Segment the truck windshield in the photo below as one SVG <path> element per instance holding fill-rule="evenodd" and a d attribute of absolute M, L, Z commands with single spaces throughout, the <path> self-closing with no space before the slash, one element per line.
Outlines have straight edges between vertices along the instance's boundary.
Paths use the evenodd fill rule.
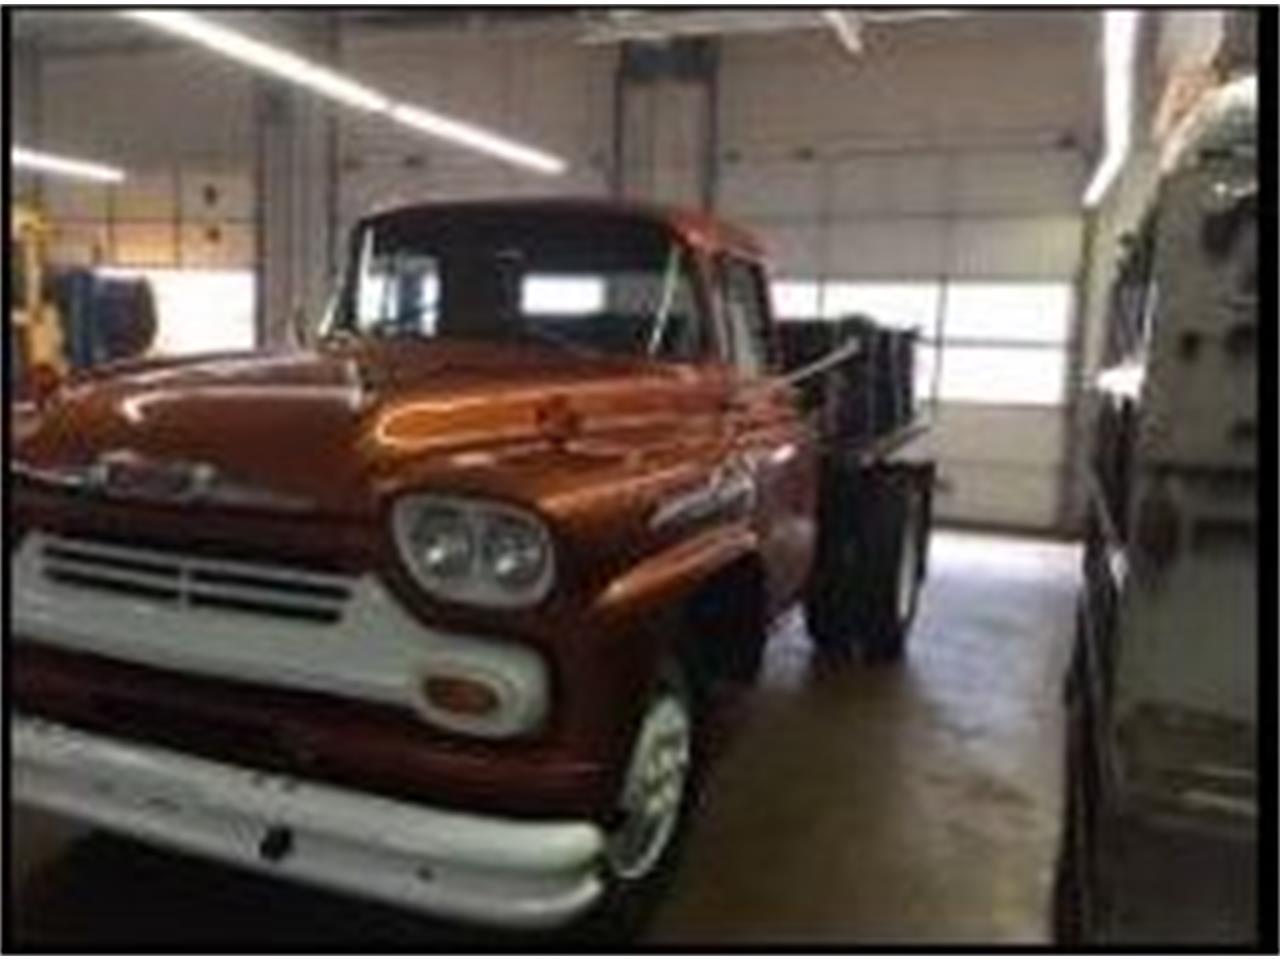
<path fill-rule="evenodd" d="M 686 255 L 681 245 L 657 225 L 589 215 L 507 215 L 473 212 L 462 214 L 392 215 L 359 229 L 343 292 L 328 333 L 369 337 L 458 338 L 498 341 L 535 340 L 573 350 L 675 359 L 695 359 L 704 347 Z"/>

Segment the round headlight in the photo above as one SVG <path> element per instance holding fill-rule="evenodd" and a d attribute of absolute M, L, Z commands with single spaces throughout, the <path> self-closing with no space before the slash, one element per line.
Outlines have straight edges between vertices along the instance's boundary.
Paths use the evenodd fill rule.
<path fill-rule="evenodd" d="M 549 532 L 534 514 L 506 505 L 477 500 L 412 493 L 396 502 L 392 514 L 393 533 L 403 562 L 424 590 L 448 600 L 494 607 L 523 607 L 542 601 L 554 581 L 554 552 Z"/>
<path fill-rule="evenodd" d="M 471 571 L 475 552 L 471 526 L 461 512 L 445 508 L 430 508 L 419 514 L 409 534 L 409 539 L 424 572 L 433 577 L 452 579 L 464 576 Z"/>
<path fill-rule="evenodd" d="M 545 540 L 540 529 L 529 522 L 509 516 L 491 518 L 486 527 L 481 549 L 481 559 L 486 572 L 497 582 L 508 588 L 526 589 L 540 580 L 546 571 L 549 559 Z"/>

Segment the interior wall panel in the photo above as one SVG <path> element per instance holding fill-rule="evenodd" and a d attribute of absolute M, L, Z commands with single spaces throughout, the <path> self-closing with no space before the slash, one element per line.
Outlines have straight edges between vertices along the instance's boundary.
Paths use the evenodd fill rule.
<path fill-rule="evenodd" d="M 926 435 L 933 453 L 944 460 L 987 461 L 1014 466 L 1055 466 L 1060 460 L 1065 428 L 1060 411 L 1050 407 L 1017 407 L 980 404 L 953 404 L 944 406 L 937 412 L 934 431 Z"/>
<path fill-rule="evenodd" d="M 747 163 L 732 161 L 722 163 L 719 173 L 718 196 L 720 208 L 756 225 L 792 222 L 810 226 L 817 223 L 822 211 L 823 187 L 821 174 L 814 164 L 783 160 Z"/>
<path fill-rule="evenodd" d="M 247 71 L 215 56 L 175 45 L 170 48 L 66 54 L 43 57 L 40 66 L 41 145 L 56 152 L 92 157 L 124 168 L 128 179 L 115 188 L 47 178 L 41 201 L 54 224 L 53 253 L 63 263 L 169 267 L 209 263 L 250 270 L 256 257 L 253 241 L 253 101 L 255 80 Z"/>
<path fill-rule="evenodd" d="M 1062 216 L 977 218 L 958 217 L 950 223 L 951 231 L 946 244 L 948 257 L 945 269 L 946 275 L 958 277 L 1008 279 L 1073 279 L 1080 263 L 1083 225 L 1079 214 Z"/>
<path fill-rule="evenodd" d="M 949 172 L 953 160 L 944 152 L 926 152 L 910 149 L 899 152 L 869 153 L 849 158 L 836 158 L 831 161 L 828 173 L 830 188 L 827 206 L 834 217 L 935 214 L 950 208 Z"/>
<path fill-rule="evenodd" d="M 343 32 L 340 56 L 345 68 L 386 92 L 480 124 L 563 157 L 571 164 L 566 176 L 542 176 L 415 133 L 382 120 L 345 113 L 339 117 L 339 223 L 344 229 L 360 216 L 388 205 L 437 199 L 558 194 L 601 194 L 607 191 L 610 150 L 612 73 L 617 53 L 611 48 L 580 45 L 564 29 L 396 30 L 352 28 Z"/>
<path fill-rule="evenodd" d="M 1058 508 L 1060 473 L 1054 465 L 1011 465 L 989 460 L 969 461 L 952 459 L 939 462 L 939 484 L 935 497 L 935 516 L 941 520 L 976 525 L 1038 530 L 1050 529 L 1052 525 L 1045 520 L 1055 515 Z"/>

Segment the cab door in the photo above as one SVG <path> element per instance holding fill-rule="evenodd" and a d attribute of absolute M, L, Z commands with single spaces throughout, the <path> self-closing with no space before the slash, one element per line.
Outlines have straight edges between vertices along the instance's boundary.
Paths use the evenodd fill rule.
<path fill-rule="evenodd" d="M 772 336 L 771 315 L 764 271 L 757 262 L 724 253 L 715 259 L 713 274 L 729 369 L 726 414 L 737 464 L 750 475 L 755 490 L 752 523 L 759 540 L 767 579 L 771 615 L 779 612 L 798 598 L 806 582 L 816 540 L 816 446 L 813 433 L 801 414 L 796 391 L 782 377 Z"/>

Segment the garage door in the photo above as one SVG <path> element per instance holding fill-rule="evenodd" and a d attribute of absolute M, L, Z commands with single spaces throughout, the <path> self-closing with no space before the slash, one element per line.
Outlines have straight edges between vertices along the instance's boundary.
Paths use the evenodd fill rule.
<path fill-rule="evenodd" d="M 918 329 L 922 338 L 918 389 L 933 402 L 934 429 L 926 442 L 940 464 L 939 517 L 956 521 L 1046 529 L 1057 525 L 1064 470 L 1070 348 L 1082 224 L 1076 211 L 1081 162 L 1074 151 L 1022 146 L 921 151 L 887 151 L 818 159 L 800 158 L 730 164 L 723 170 L 721 204 L 726 213 L 760 230 L 776 257 L 775 303 L 784 318 L 836 317 L 860 311 L 891 325 Z"/>

